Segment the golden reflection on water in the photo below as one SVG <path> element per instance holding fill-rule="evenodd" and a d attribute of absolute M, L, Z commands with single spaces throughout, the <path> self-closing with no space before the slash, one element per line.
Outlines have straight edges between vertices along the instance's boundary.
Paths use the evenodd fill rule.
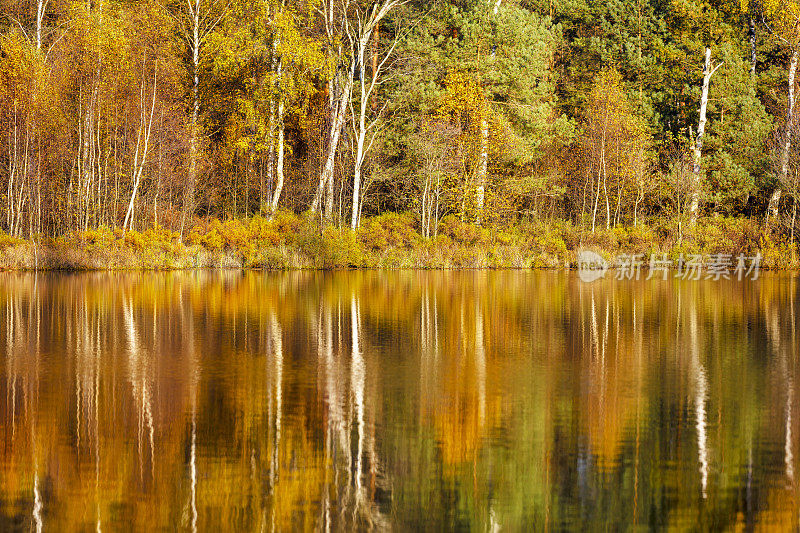
<path fill-rule="evenodd" d="M 216 530 L 469 529 L 490 530 L 610 528 L 798 529 L 796 380 L 798 351 L 795 312 L 798 284 L 791 274 L 764 275 L 758 282 L 599 281 L 586 285 L 570 273 L 536 272 L 405 272 L 274 273 L 0 274 L 0 436 L 0 530 Z"/>

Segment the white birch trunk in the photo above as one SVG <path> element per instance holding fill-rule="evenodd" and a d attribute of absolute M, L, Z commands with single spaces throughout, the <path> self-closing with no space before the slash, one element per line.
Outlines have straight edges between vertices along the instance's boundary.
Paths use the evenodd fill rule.
<path fill-rule="evenodd" d="M 274 177 L 275 151 L 276 109 L 277 90 L 279 90 L 279 84 L 277 80 L 270 95 L 268 134 L 269 141 L 267 163 L 267 182 L 271 187 Z M 277 37 L 273 39 L 270 66 L 270 72 L 276 72 L 280 68 L 278 64 L 278 47 L 279 41 Z M 263 212 L 266 207 L 264 199 L 264 180 L 262 174 L 261 185 L 261 193 L 260 206 Z"/>
<path fill-rule="evenodd" d="M 752 16 L 749 19 L 749 40 L 751 56 L 751 61 L 750 70 L 751 76 L 756 74 L 757 59 L 756 34 L 756 28 L 755 21 Z"/>
<path fill-rule="evenodd" d="M 705 51 L 704 75 L 701 96 L 700 116 L 693 154 L 692 184 L 690 196 L 689 214 L 690 218 L 690 225 L 694 226 L 697 220 L 699 209 L 700 183 L 701 162 L 705 128 L 707 120 L 706 112 L 707 114 L 708 95 L 711 77 L 722 64 L 712 69 L 711 60 L 711 48 L 707 47 Z"/>
<path fill-rule="evenodd" d="M 488 151 L 489 147 L 488 104 L 484 102 L 481 113 L 480 132 L 480 152 L 477 176 L 476 193 L 476 222 L 479 226 L 482 222 L 485 203 L 485 191 L 488 174 Z M 502 0 L 493 0 L 489 2 L 492 4 L 492 13 L 495 17 L 498 13 Z"/>
<path fill-rule="evenodd" d="M 480 152 L 477 176 L 476 195 L 476 222 L 479 226 L 482 222 L 482 217 L 484 209 L 485 197 L 485 191 L 488 169 L 488 144 L 489 134 L 487 113 L 488 109 L 482 109 L 481 113 L 480 132 Z M 484 108 L 488 106 L 484 103 Z"/>
<path fill-rule="evenodd" d="M 146 113 L 146 109 L 142 108 L 141 118 L 141 122 L 134 161 L 133 172 L 133 188 L 123 224 L 123 231 L 131 227 L 133 220 L 135 200 L 140 185 L 149 148 L 149 143 L 156 100 L 156 72 L 154 72 L 154 81 L 152 95 L 152 100 L 149 119 L 145 125 Z M 143 140 L 143 147 L 140 159 L 139 148 L 140 140 Z"/>
<path fill-rule="evenodd" d="M 43 24 L 47 6 L 50 0 L 37 0 L 36 28 L 36 47 L 37 51 L 41 51 L 42 43 L 42 34 Z"/>
<path fill-rule="evenodd" d="M 356 154 L 354 164 L 354 175 L 351 220 L 351 229 L 355 230 L 360 222 L 362 198 L 363 164 L 375 138 L 375 133 L 368 137 L 369 130 L 375 126 L 382 111 L 377 109 L 377 102 L 374 96 L 375 90 L 381 82 L 381 73 L 385 64 L 391 55 L 398 42 L 396 38 L 379 62 L 378 57 L 378 22 L 376 21 L 372 30 L 368 26 L 360 31 L 360 36 L 358 46 L 358 64 L 363 66 L 365 60 L 364 55 L 369 43 L 373 39 L 372 68 L 369 81 L 367 83 L 366 72 L 362 75 L 360 83 L 360 102 L 357 123 L 355 116 L 353 119 L 356 136 Z M 367 122 L 367 114 L 371 106 L 375 116 Z"/>
<path fill-rule="evenodd" d="M 363 64 L 363 52 L 377 24 L 393 9 L 400 4 L 403 0 L 385 0 L 380 4 L 374 5 L 368 16 L 353 29 L 349 21 L 345 21 L 346 29 L 351 45 L 357 45 L 358 49 L 352 57 L 343 89 L 338 99 L 332 97 L 330 140 L 324 159 L 325 163 L 321 171 L 317 191 L 310 207 L 312 214 L 318 210 L 325 195 L 325 216 L 329 221 L 332 217 L 333 205 L 333 179 L 335 160 L 342 127 L 345 121 L 352 93 L 356 69 Z M 326 31 L 330 40 L 332 33 L 332 12 L 328 21 L 326 18 Z M 354 212 L 358 218 L 359 204 L 356 200 Z M 374 72 L 371 86 L 374 86 L 375 78 Z M 362 84 L 365 76 L 362 72 Z"/>
<path fill-rule="evenodd" d="M 279 94 L 278 98 L 277 121 L 277 127 L 278 131 L 277 138 L 277 158 L 275 170 L 276 178 L 276 183 L 271 204 L 271 212 L 273 213 L 277 210 L 285 179 L 284 178 L 285 138 L 284 140 L 285 130 L 284 120 L 285 106 L 283 96 Z M 282 69 L 282 63 L 279 59 L 277 68 L 278 84 L 279 92 L 281 87 Z"/>
<path fill-rule="evenodd" d="M 792 130 L 794 119 L 795 95 L 795 80 L 798 62 L 798 52 L 796 49 L 792 54 L 789 67 L 788 78 L 788 88 L 787 113 L 784 138 L 782 148 L 781 146 L 780 173 L 779 182 L 770 198 L 767 211 L 767 222 L 772 218 L 777 217 L 779 204 L 782 194 L 782 188 L 787 183 L 789 166 L 789 157 L 791 149 L 792 139 Z"/>
<path fill-rule="evenodd" d="M 335 159 L 342 128 L 345 118 L 347 107 L 352 90 L 355 64 L 354 60 L 348 73 L 344 88 L 338 100 L 334 100 L 334 108 L 332 112 L 332 118 L 329 137 L 330 139 L 325 158 L 325 163 L 319 179 L 318 188 L 310 208 L 312 213 L 318 210 L 325 194 L 326 189 L 329 188 L 329 183 L 333 178 Z M 332 198 L 326 200 L 326 210 L 329 202 L 332 206 Z M 329 217 L 331 213 L 327 211 L 325 217 Z"/>
<path fill-rule="evenodd" d="M 372 74 L 372 80 L 370 86 L 367 88 L 365 72 L 362 72 L 360 83 L 360 102 L 358 118 L 358 123 L 356 127 L 356 152 L 354 164 L 353 192 L 352 199 L 351 224 L 351 229 L 354 230 L 358 227 L 359 221 L 360 195 L 362 176 L 362 169 L 365 156 L 365 143 L 367 131 L 366 117 L 369 95 L 372 91 L 376 80 L 376 68 Z M 359 40 L 357 59 L 359 65 L 364 65 L 364 50 L 370 38 L 369 32 Z"/>

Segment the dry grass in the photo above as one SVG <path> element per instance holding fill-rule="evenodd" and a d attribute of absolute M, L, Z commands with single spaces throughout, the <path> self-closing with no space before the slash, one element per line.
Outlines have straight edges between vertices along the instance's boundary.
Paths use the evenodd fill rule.
<path fill-rule="evenodd" d="M 184 241 L 175 233 L 160 227 L 138 232 L 104 228 L 43 240 L 41 244 L 0 235 L 0 269 L 29 270 L 163 270 L 206 268 L 259 268 L 275 270 L 300 269 L 370 268 L 475 269 L 500 268 L 568 268 L 574 264 L 577 252 L 583 248 L 592 249 L 609 258 L 619 254 L 641 254 L 647 259 L 651 253 L 666 253 L 674 259 L 681 255 L 723 253 L 753 255 L 761 253 L 765 268 L 792 269 L 799 267 L 796 246 L 782 235 L 766 235 L 754 221 L 718 218 L 704 220 L 690 233 L 678 237 L 672 220 L 634 228 L 616 228 L 591 232 L 563 221 L 519 223 L 501 228 L 480 228 L 449 216 L 442 222 L 440 235 L 432 239 L 423 239 L 417 231 L 415 218 L 408 214 L 388 214 L 366 220 L 357 232 L 331 226 L 322 227 L 315 221 L 289 213 L 281 213 L 271 220 L 259 218 L 222 223 L 214 221 L 192 229 Z"/>

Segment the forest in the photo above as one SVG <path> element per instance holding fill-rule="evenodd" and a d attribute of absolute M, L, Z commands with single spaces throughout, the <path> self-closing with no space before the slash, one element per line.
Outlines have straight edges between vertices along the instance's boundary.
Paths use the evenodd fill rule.
<path fill-rule="evenodd" d="M 796 0 L 504 0 L 89 0 L 1 0 L 0 5 L 0 219 L 3 246 L 31 243 L 36 252 L 48 243 L 78 243 L 85 255 L 91 246 L 146 249 L 153 240 L 177 258 L 185 246 L 241 252 L 240 263 L 290 263 L 286 256 L 301 250 L 307 258 L 343 242 L 380 255 L 376 261 L 337 257 L 332 265 L 385 264 L 385 250 L 429 248 L 411 264 L 437 265 L 429 256 L 451 246 L 514 249 L 514 258 L 439 258 L 444 265 L 523 265 L 568 263 L 571 251 L 587 244 L 606 251 L 764 251 L 768 266 L 796 264 L 795 225 L 800 191 L 796 79 L 800 34 L 800 3 Z"/>

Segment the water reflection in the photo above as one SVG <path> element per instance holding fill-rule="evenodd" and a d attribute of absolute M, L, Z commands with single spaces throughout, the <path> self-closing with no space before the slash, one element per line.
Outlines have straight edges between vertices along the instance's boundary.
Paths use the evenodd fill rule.
<path fill-rule="evenodd" d="M 422 272 L 281 273 L 199 273 L 46 275 L 0 274 L 0 333 L 3 362 L 0 378 L 0 530 L 119 530 L 138 523 L 149 529 L 336 530 L 367 529 L 571 529 L 605 527 L 797 528 L 796 435 L 796 278 L 774 274 L 754 282 L 600 281 L 586 285 L 567 273 L 533 272 L 426 273 Z"/>

